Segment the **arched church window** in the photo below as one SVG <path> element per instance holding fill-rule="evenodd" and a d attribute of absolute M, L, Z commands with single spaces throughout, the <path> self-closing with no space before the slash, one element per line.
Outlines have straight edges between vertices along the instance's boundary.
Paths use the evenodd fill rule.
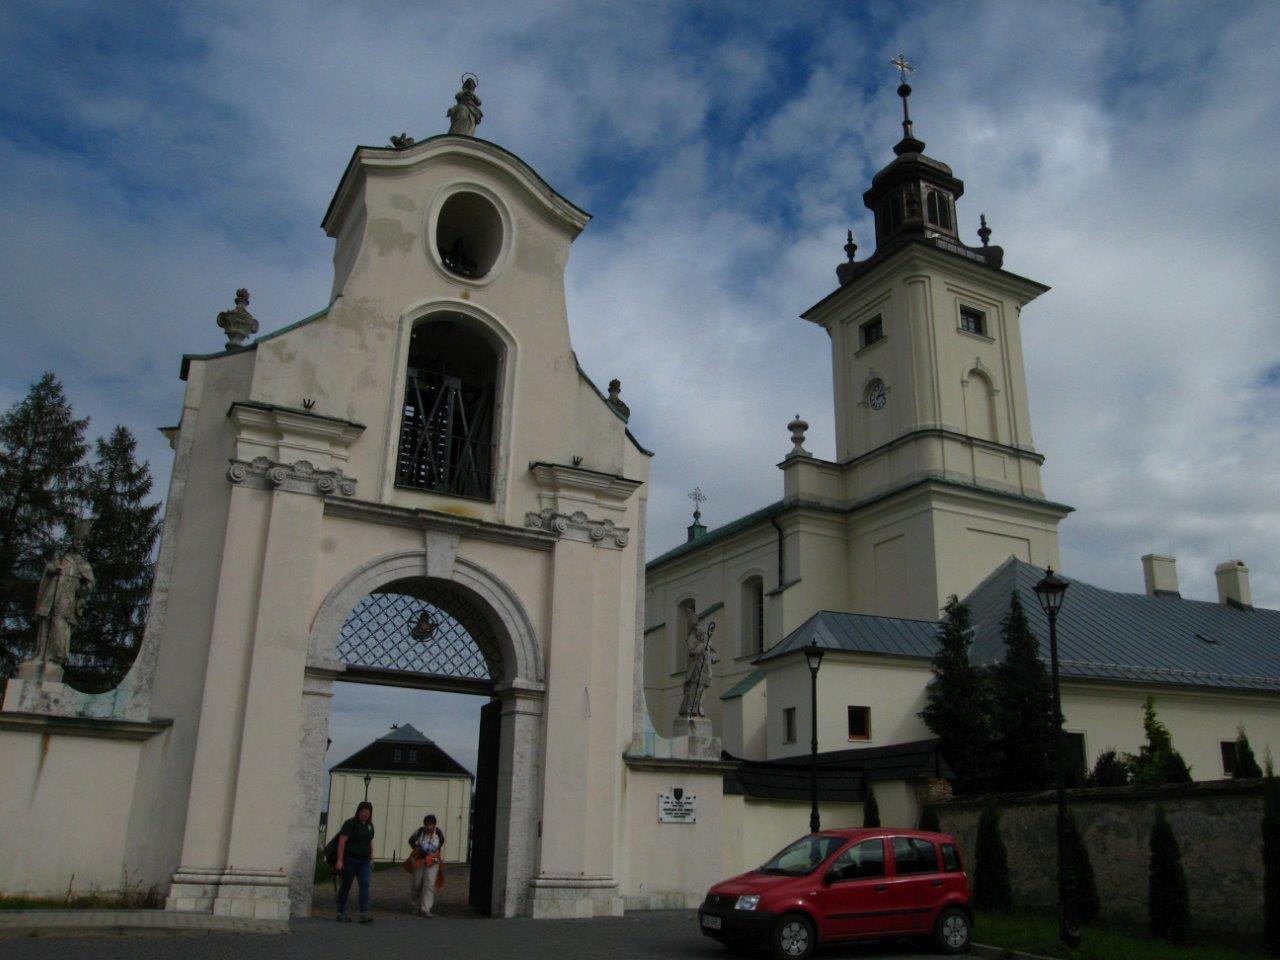
<path fill-rule="evenodd" d="M 460 276 L 476 279 L 486 276 L 497 261 L 503 245 L 503 227 L 500 213 L 491 201 L 478 193 L 461 191 L 450 195 L 441 206 L 436 226 L 436 243 L 441 262 L 447 270 Z"/>
<path fill-rule="evenodd" d="M 686 598 L 678 603 L 675 612 L 675 622 L 672 664 L 672 673 L 684 673 L 686 666 L 686 638 L 691 620 L 696 620 L 697 613 L 696 600 L 692 598 Z"/>
<path fill-rule="evenodd" d="M 878 208 L 877 225 L 881 241 L 901 226 L 903 215 L 903 199 L 900 192 L 894 192 L 882 200 Z"/>
<path fill-rule="evenodd" d="M 927 197 L 927 215 L 930 223 L 948 230 L 952 229 L 952 222 L 949 199 L 945 194 L 931 190 Z"/>
<path fill-rule="evenodd" d="M 975 368 L 969 372 L 964 383 L 966 433 L 972 437 L 985 440 L 998 441 L 998 434 L 996 404 L 996 390 L 990 378 L 983 372 Z"/>
<path fill-rule="evenodd" d="M 763 578 L 757 574 L 748 578 L 742 583 L 741 626 L 743 656 L 752 656 L 764 653 L 764 589 Z"/>
<path fill-rule="evenodd" d="M 494 424 L 499 364 L 498 352 L 486 337 L 459 317 L 443 317 L 418 323 L 411 336 L 396 471 L 396 485 L 461 497 L 492 499 L 496 457 Z"/>

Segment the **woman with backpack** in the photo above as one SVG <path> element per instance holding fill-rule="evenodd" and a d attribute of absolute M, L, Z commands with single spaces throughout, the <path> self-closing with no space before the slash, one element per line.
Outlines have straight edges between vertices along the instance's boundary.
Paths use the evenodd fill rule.
<path fill-rule="evenodd" d="M 353 880 L 359 884 L 358 899 L 361 923 L 371 923 L 373 919 L 369 912 L 369 898 L 373 859 L 372 844 L 375 832 L 372 820 L 373 806 L 367 801 L 362 801 L 357 806 L 355 815 L 344 822 L 337 836 L 337 851 L 335 868 L 341 879 L 336 901 L 338 922 L 351 922 L 346 910 L 347 899 Z"/>
<path fill-rule="evenodd" d="M 413 854 L 413 866 L 410 897 L 414 904 L 414 912 L 428 918 L 434 916 L 432 909 L 436 890 L 443 885 L 442 854 L 444 835 L 437 827 L 437 818 L 432 813 L 424 817 L 423 826 L 414 832 L 408 842 Z"/>

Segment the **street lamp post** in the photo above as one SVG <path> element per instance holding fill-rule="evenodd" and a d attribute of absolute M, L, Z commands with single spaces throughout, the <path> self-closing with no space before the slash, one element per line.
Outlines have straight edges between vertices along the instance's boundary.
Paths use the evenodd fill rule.
<path fill-rule="evenodd" d="M 816 680 L 825 650 L 812 641 L 803 650 L 811 675 L 811 762 L 810 766 L 811 782 L 811 807 L 810 824 L 811 834 L 820 831 L 820 819 L 818 809 L 817 761 L 818 747 L 817 694 Z"/>
<path fill-rule="evenodd" d="M 1044 578 L 1033 587 L 1048 618 L 1054 717 L 1055 715 L 1057 813 L 1056 820 L 1058 897 L 1059 901 L 1059 936 L 1064 944 L 1074 947 L 1081 941 L 1081 931 L 1078 922 L 1074 878 L 1070 863 L 1067 841 L 1068 827 L 1066 796 L 1066 751 L 1061 704 L 1057 627 L 1057 616 L 1069 583 L 1048 567 Z"/>
<path fill-rule="evenodd" d="M 369 788 L 371 781 L 371 775 L 367 774 L 363 778 L 365 790 L 364 795 L 364 800 L 367 801 Z"/>

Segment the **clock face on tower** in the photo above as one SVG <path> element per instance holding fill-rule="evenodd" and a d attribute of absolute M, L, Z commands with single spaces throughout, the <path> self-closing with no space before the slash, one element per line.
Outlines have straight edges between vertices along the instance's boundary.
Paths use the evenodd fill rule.
<path fill-rule="evenodd" d="M 868 395 L 868 402 L 873 410 L 880 410 L 885 407 L 887 400 L 887 392 L 883 382 L 877 382 L 871 388 Z"/>

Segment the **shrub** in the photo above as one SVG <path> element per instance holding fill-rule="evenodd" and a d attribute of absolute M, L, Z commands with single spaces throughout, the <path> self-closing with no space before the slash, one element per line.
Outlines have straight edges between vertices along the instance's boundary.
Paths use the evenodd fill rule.
<path fill-rule="evenodd" d="M 1000 816 L 998 808 L 993 804 L 987 804 L 978 821 L 975 856 L 973 894 L 974 906 L 980 911 L 1006 911 L 1012 908 L 1012 892 L 1009 878 L 1007 851 L 1000 834 Z"/>
<path fill-rule="evenodd" d="M 1246 734 L 1244 726 L 1240 724 L 1235 744 L 1235 757 L 1231 772 L 1232 779 L 1263 777 L 1263 773 L 1257 761 Z"/>
<path fill-rule="evenodd" d="M 1180 848 L 1162 807 L 1157 807 L 1155 821 L 1150 838 L 1150 866 L 1148 892 L 1148 910 L 1150 931 L 1154 937 L 1175 943 L 1186 942 L 1189 923 L 1189 901 L 1186 880 L 1181 861 Z"/>
<path fill-rule="evenodd" d="M 881 826 L 880 816 L 877 801 L 873 787 L 868 784 L 866 788 L 863 811 L 864 819 L 863 826 L 868 828 Z"/>
<path fill-rule="evenodd" d="M 1074 883 L 1077 919 L 1082 923 L 1087 924 L 1096 919 L 1100 911 L 1100 902 L 1090 858 L 1074 817 L 1068 814 L 1066 838 L 1067 859 Z"/>
<path fill-rule="evenodd" d="M 1262 822 L 1262 855 L 1264 863 L 1263 897 L 1264 935 L 1266 947 L 1273 956 L 1280 956 L 1280 781 L 1275 776 L 1273 767 L 1268 759 L 1267 775 L 1264 785 L 1264 810 Z"/>
<path fill-rule="evenodd" d="M 1114 748 L 1110 748 L 1099 755 L 1091 772 L 1086 779 L 1086 786 L 1093 787 L 1118 787 L 1128 785 L 1130 781 L 1130 770 Z"/>
<path fill-rule="evenodd" d="M 1144 728 L 1147 740 L 1137 755 L 1126 755 L 1125 760 L 1134 783 L 1147 786 L 1169 783 L 1191 783 L 1190 768 L 1178 752 L 1174 749 L 1169 731 L 1157 717 L 1154 696 L 1148 695 L 1144 704 Z"/>
<path fill-rule="evenodd" d="M 926 803 L 921 809 L 918 826 L 917 828 L 922 831 L 941 832 L 941 827 L 936 808 L 933 804 Z"/>

